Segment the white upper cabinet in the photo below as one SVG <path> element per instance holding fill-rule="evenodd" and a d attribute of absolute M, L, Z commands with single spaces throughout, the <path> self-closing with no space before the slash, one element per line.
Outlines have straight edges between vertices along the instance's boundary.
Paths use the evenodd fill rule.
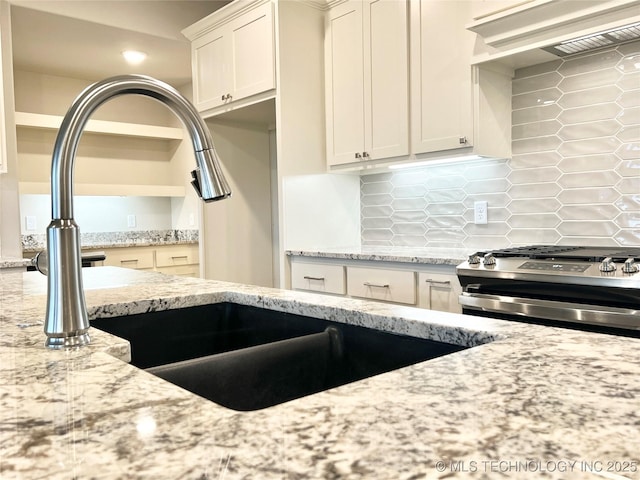
<path fill-rule="evenodd" d="M 470 15 L 467 11 L 471 3 L 467 1 L 420 0 L 411 2 L 411 41 L 412 119 L 412 153 L 434 152 L 473 146 L 472 71 L 470 63 L 473 47 L 474 35 L 465 29 L 465 24 Z"/>
<path fill-rule="evenodd" d="M 351 0 L 333 7 L 328 13 L 325 43 L 327 136 L 328 165 L 332 166 L 409 155 L 408 116 L 408 47 L 407 2 L 394 0 Z"/>
<path fill-rule="evenodd" d="M 473 0 L 416 0 L 410 2 L 411 60 L 411 153 L 416 154 L 472 154 L 499 157 L 510 156 L 510 122 L 511 80 L 510 75 L 498 72 L 484 71 L 471 65 L 475 36 L 464 27 L 472 15 Z"/>
<path fill-rule="evenodd" d="M 251 97 L 264 92 L 275 89 L 275 44 L 273 14 L 273 4 L 269 1 L 237 1 L 230 5 L 231 11 L 225 8 L 218 11 L 184 30 L 183 34 L 192 41 L 192 58 L 194 102 L 199 111 L 204 111 Z"/>

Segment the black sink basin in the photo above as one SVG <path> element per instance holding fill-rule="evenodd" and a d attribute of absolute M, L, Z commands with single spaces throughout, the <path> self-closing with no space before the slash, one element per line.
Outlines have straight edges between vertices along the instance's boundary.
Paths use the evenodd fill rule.
<path fill-rule="evenodd" d="M 132 364 L 226 407 L 243 411 L 264 408 L 464 349 L 464 347 L 303 316 L 229 303 L 222 303 L 204 306 L 127 316 L 92 320 L 91 325 L 131 341 Z"/>

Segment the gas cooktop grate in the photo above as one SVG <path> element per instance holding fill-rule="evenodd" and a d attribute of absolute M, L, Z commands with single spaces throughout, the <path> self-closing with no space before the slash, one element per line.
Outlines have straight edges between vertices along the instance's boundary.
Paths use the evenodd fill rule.
<path fill-rule="evenodd" d="M 534 258 L 542 256 L 551 256 L 563 253 L 574 251 L 583 247 L 571 246 L 543 245 L 534 245 L 532 246 L 514 247 L 495 250 L 489 250 L 476 253 L 479 255 L 484 255 L 487 253 L 492 253 L 494 257 L 498 258 L 499 257 L 505 258 L 514 257 L 525 257 Z"/>
<path fill-rule="evenodd" d="M 513 247 L 509 248 L 477 252 L 476 254 L 480 256 L 490 253 L 497 258 L 507 258 L 524 257 L 532 259 L 566 259 L 575 261 L 600 262 L 610 256 L 614 262 L 622 262 L 629 258 L 640 260 L 640 247 L 599 247 L 577 246 L 541 245 L 532 245 L 534 246 Z"/>

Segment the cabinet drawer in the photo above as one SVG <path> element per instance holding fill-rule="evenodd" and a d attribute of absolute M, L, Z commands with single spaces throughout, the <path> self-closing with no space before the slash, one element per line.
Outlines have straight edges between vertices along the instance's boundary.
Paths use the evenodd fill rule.
<path fill-rule="evenodd" d="M 291 266 L 291 280 L 293 289 L 309 290 L 319 292 L 344 295 L 346 291 L 344 269 L 343 265 L 334 265 L 294 262 Z"/>
<path fill-rule="evenodd" d="M 185 265 L 159 268 L 155 271 L 166 274 L 187 277 L 199 277 L 199 264 L 193 264 L 191 265 Z"/>
<path fill-rule="evenodd" d="M 461 287 L 456 274 L 444 274 L 440 273 L 420 272 L 418 278 L 418 284 L 419 306 L 425 308 L 433 310 L 446 311 L 454 313 L 461 313 L 462 311 L 458 298 L 461 293 Z"/>
<path fill-rule="evenodd" d="M 136 269 L 152 269 L 154 266 L 154 250 L 142 250 L 137 248 L 133 249 L 123 248 L 125 249 L 110 250 L 106 252 L 106 258 L 104 262 L 104 266 L 112 266 Z"/>
<path fill-rule="evenodd" d="M 416 289 L 415 272 L 407 271 L 353 267 L 347 267 L 347 292 L 351 296 L 409 304 L 416 304 Z"/>
<path fill-rule="evenodd" d="M 190 265 L 199 263 L 198 252 L 198 246 L 181 246 L 179 247 L 168 247 L 158 248 L 156 251 L 156 267 L 169 267 L 183 265 Z"/>

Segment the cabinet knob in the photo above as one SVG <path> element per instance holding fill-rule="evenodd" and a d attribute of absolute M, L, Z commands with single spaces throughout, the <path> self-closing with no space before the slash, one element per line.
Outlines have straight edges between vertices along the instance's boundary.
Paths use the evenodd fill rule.
<path fill-rule="evenodd" d="M 462 146 L 463 145 L 468 143 L 467 138 L 466 136 L 460 136 L 459 138 L 459 142 Z"/>
<path fill-rule="evenodd" d="M 628 258 L 624 263 L 622 270 L 625 273 L 636 273 L 640 271 L 640 267 L 635 263 L 635 259 L 633 258 Z"/>
<path fill-rule="evenodd" d="M 231 100 L 232 97 L 231 94 L 227 93 L 227 94 L 222 95 L 221 99 L 222 101 Z"/>
<path fill-rule="evenodd" d="M 611 257 L 606 257 L 602 262 L 599 267 L 600 272 L 608 273 L 616 271 L 617 268 Z"/>
<path fill-rule="evenodd" d="M 364 151 L 366 152 L 363 152 L 362 156 L 365 158 L 370 158 L 369 154 L 367 153 L 369 152 Z"/>
<path fill-rule="evenodd" d="M 362 158 L 362 155 L 360 153 L 356 152 L 355 154 L 355 158 L 360 159 L 358 158 Z"/>

